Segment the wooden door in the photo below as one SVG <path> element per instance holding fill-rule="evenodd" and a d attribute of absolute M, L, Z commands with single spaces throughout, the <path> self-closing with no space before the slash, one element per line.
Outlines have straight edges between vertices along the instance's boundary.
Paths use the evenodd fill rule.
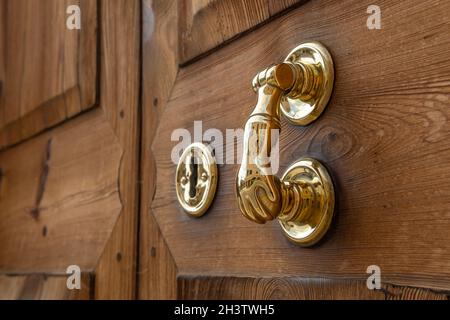
<path fill-rule="evenodd" d="M 0 0 L 0 298 L 15 299 L 134 299 L 322 299 L 448 299 L 450 295 L 450 187 L 450 132 L 447 121 L 450 116 L 450 3 L 436 0 L 381 0 L 376 3 L 381 12 L 380 29 L 369 28 L 367 21 L 373 13 L 373 1 L 295 0 L 40 0 Z M 214 202 L 205 215 L 197 219 L 187 216 L 177 201 L 174 182 L 176 164 L 171 161 L 173 130 L 186 129 L 193 135 L 194 123 L 202 121 L 202 133 L 213 128 L 226 135 L 226 130 L 242 128 L 257 100 L 250 86 L 254 75 L 272 64 L 282 61 L 290 50 L 305 40 L 321 41 L 333 55 L 335 70 L 335 87 L 327 108 L 318 120 L 306 127 L 292 126 L 283 119 L 280 140 L 280 172 L 301 156 L 312 156 L 328 166 L 337 190 L 336 217 L 323 242 L 311 248 L 300 248 L 287 241 L 276 222 L 259 225 L 246 220 L 238 209 L 234 183 L 239 163 L 220 164 L 218 186 Z M 68 267 L 74 265 L 81 269 L 81 290 L 70 290 L 66 285 Z M 81 29 L 67 29 L 68 6 L 78 6 L 81 14 Z M 367 286 L 368 266 L 380 267 L 381 287 L 372 291 Z M 237 149 L 238 140 L 223 140 L 224 151 Z"/>
<path fill-rule="evenodd" d="M 137 195 L 138 113 L 140 69 L 140 1 L 118 0 L 99 1 L 93 0 L 0 0 L 0 293 L 0 298 L 17 299 L 110 298 L 134 298 L 136 290 L 136 274 Z M 81 290 L 68 290 L 66 269 L 72 265 L 78 266 L 82 273 Z M 80 15 L 80 29 L 68 29 L 66 22 L 73 13 L 69 6 L 78 6 Z"/>
<path fill-rule="evenodd" d="M 450 3 L 441 1 L 377 1 L 381 14 L 381 29 L 369 29 L 367 23 L 373 1 L 346 0 L 276 1 L 199 1 L 195 0 L 163 1 L 143 0 L 143 120 L 141 168 L 142 177 L 139 252 L 139 298 L 216 299 L 220 298 L 357 299 L 448 299 L 450 292 L 450 215 L 450 132 L 449 128 L 450 106 Z M 257 100 L 250 87 L 253 76 L 271 64 L 282 61 L 292 48 L 304 40 L 318 40 L 330 50 L 335 63 L 335 87 L 327 110 L 317 121 L 306 127 L 295 127 L 282 120 L 280 147 L 282 170 L 299 157 L 307 155 L 318 159 L 330 168 L 337 192 L 336 218 L 324 241 L 314 248 L 300 248 L 287 241 L 276 222 L 258 225 L 244 219 L 238 208 L 234 186 L 238 164 L 219 165 L 219 183 L 214 202 L 206 215 L 198 219 L 188 218 L 177 201 L 174 183 L 176 165 L 171 160 L 171 150 L 179 141 L 171 141 L 171 133 L 178 128 L 185 128 L 193 134 L 194 121 L 202 121 L 203 131 L 212 128 L 220 130 L 242 128 Z M 369 290 L 366 283 L 368 277 L 367 268 L 373 265 L 379 266 L 381 273 L 381 289 Z M 233 148 L 237 141 L 227 141 L 225 146 Z"/>

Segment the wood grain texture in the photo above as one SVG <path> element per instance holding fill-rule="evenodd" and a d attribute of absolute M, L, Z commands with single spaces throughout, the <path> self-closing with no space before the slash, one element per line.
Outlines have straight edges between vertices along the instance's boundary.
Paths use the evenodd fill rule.
<path fill-rule="evenodd" d="M 0 56 L 0 79 L 2 89 L 0 93 L 0 149 L 23 140 L 59 123 L 95 105 L 96 98 L 97 20 L 97 2 L 89 0 L 48 0 L 38 1 L 16 0 L 1 0 L 0 7 L 4 18 L 0 22 L 0 40 L 3 44 Z M 66 10 L 69 5 L 79 5 L 81 12 L 81 30 L 69 30 L 66 26 L 67 15 Z"/>
<path fill-rule="evenodd" d="M 41 135 L 0 154 L 1 179 L 0 186 L 0 272 L 64 273 L 69 265 L 76 264 L 84 271 L 93 271 L 115 224 L 122 206 L 119 194 L 117 179 L 122 151 L 109 123 L 105 119 L 101 110 L 96 110 L 58 128 Z"/>
<path fill-rule="evenodd" d="M 143 84 L 141 158 L 141 193 L 139 271 L 138 272 L 139 286 L 138 299 L 176 299 L 176 267 L 151 210 L 151 205 L 157 186 L 155 163 L 151 146 L 155 136 L 156 128 L 160 123 L 159 118 L 165 108 L 178 72 L 177 41 L 178 30 L 177 25 L 177 0 L 168 1 L 164 0 L 155 1 L 145 0 L 143 4 Z"/>
<path fill-rule="evenodd" d="M 180 276 L 179 280 L 178 299 L 217 300 L 321 300 L 354 300 L 358 299 L 367 300 L 449 300 L 450 292 L 442 292 L 419 288 L 395 286 L 390 284 L 382 284 L 381 289 L 369 290 L 365 281 L 348 279 L 344 280 L 332 280 L 321 278 L 264 278 L 210 277 L 198 277 Z"/>
<path fill-rule="evenodd" d="M 237 277 L 198 277 L 180 276 L 178 280 L 179 284 L 178 298 L 183 300 L 187 299 L 236 300 L 337 300 L 373 299 L 380 300 L 386 299 L 382 291 L 368 289 L 364 281 L 350 280 L 330 280 L 319 278 L 259 278 Z"/>
<path fill-rule="evenodd" d="M 411 287 L 399 286 L 388 284 L 382 286 L 382 290 L 385 295 L 386 300 L 450 300 L 450 291 L 435 290 L 429 289 Z"/>
<path fill-rule="evenodd" d="M 6 45 L 5 41 L 6 35 L 6 30 L 5 25 L 4 23 L 0 23 L 0 104 L 2 99 L 3 93 L 3 89 L 5 77 L 5 53 Z M 5 21 L 6 7 L 6 2 L 4 1 L 0 1 L 0 21 Z"/>
<path fill-rule="evenodd" d="M 239 34 L 252 28 L 277 15 L 283 14 L 288 9 L 292 6 L 305 2 L 305 0 L 189 0 L 181 0 L 179 10 L 179 21 L 180 63 L 185 63 L 231 39 Z"/>
<path fill-rule="evenodd" d="M 63 275 L 29 274 L 27 275 L 0 275 L 0 300 L 87 300 L 92 298 L 93 288 L 93 276 L 88 273 L 82 273 L 81 278 L 81 286 L 80 290 L 69 290 L 66 285 L 67 277 Z"/>
<path fill-rule="evenodd" d="M 101 56 L 101 73 L 100 77 L 101 89 L 100 104 L 123 150 L 119 173 L 117 177 L 120 198 L 123 205 L 122 210 L 109 240 L 95 270 L 95 298 L 100 299 L 133 299 L 136 295 L 136 270 L 138 222 L 138 186 L 137 182 L 139 125 L 138 119 L 139 107 L 140 69 L 140 31 L 141 13 L 139 0 L 110 0 L 101 2 L 102 21 Z"/>
<path fill-rule="evenodd" d="M 382 30 L 370 31 L 366 27 L 368 1 L 334 1 L 319 0 L 309 2 L 181 70 L 160 123 L 153 150 L 157 167 L 157 187 L 152 209 L 181 274 L 210 275 L 325 277 L 340 280 L 345 279 L 366 280 L 366 267 L 375 264 L 381 267 L 383 283 L 450 290 L 450 216 L 448 210 L 450 203 L 450 126 L 450 40 L 448 36 L 450 3 L 439 1 L 379 1 L 383 13 Z M 330 167 L 338 192 L 338 212 L 333 227 L 321 245 L 310 249 L 299 248 L 287 242 L 276 222 L 261 226 L 245 220 L 237 207 L 234 187 L 237 165 L 220 166 L 220 181 L 215 200 L 207 215 L 199 219 L 190 219 L 177 204 L 173 182 L 176 166 L 171 160 L 171 150 L 178 142 L 171 142 L 171 132 L 177 128 L 186 128 L 192 133 L 194 120 L 202 120 L 203 129 L 217 128 L 223 132 L 228 128 L 241 128 L 257 100 L 251 89 L 252 76 L 267 66 L 283 59 L 292 48 L 305 39 L 319 40 L 329 48 L 334 58 L 336 74 L 334 93 L 326 111 L 314 124 L 304 128 L 290 126 L 283 119 L 280 145 L 281 171 L 301 156 L 313 156 Z M 234 142 L 228 142 L 226 147 L 234 147 Z"/>

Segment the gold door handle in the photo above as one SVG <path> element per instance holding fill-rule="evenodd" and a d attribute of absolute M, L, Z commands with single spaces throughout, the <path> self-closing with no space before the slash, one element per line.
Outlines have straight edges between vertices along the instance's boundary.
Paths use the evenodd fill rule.
<path fill-rule="evenodd" d="M 316 42 L 307 42 L 296 47 L 288 56 L 284 62 L 270 67 L 256 75 L 253 81 L 253 88 L 258 94 L 258 100 L 255 108 L 246 123 L 244 133 L 242 162 L 237 175 L 236 184 L 239 207 L 245 217 L 254 222 L 263 223 L 277 218 L 286 236 L 295 243 L 302 246 L 309 246 L 318 242 L 328 230 L 334 213 L 335 195 L 332 181 L 325 167 L 317 160 L 310 158 L 301 158 L 290 166 L 280 180 L 273 172 L 274 147 L 273 134 L 280 131 L 280 112 L 284 114 L 291 123 L 299 125 L 307 125 L 316 119 L 325 108 L 331 95 L 334 79 L 334 70 L 331 56 L 325 47 Z"/>

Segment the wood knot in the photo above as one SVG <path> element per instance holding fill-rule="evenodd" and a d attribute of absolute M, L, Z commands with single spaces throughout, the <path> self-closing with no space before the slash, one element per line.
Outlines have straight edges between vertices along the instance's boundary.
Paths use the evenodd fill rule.
<path fill-rule="evenodd" d="M 122 259 L 122 253 L 121 252 L 117 252 L 116 257 L 116 259 L 119 263 Z"/>

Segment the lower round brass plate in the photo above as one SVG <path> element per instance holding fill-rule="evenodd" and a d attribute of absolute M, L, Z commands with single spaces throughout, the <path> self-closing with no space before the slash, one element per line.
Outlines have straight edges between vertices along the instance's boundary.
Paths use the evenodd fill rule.
<path fill-rule="evenodd" d="M 216 162 L 209 147 L 201 143 L 196 142 L 188 146 L 182 154 L 177 167 L 175 181 L 177 197 L 180 204 L 188 215 L 195 217 L 200 217 L 205 213 L 213 201 L 215 195 L 218 179 L 218 172 Z"/>
<path fill-rule="evenodd" d="M 309 89 L 309 94 L 302 97 L 294 98 L 285 98 L 281 105 L 282 112 L 290 122 L 296 125 L 300 125 L 305 126 L 317 119 L 324 110 L 328 103 L 333 89 L 334 79 L 334 68 L 332 58 L 329 52 L 323 45 L 317 42 L 305 42 L 294 48 L 284 61 L 295 63 L 300 62 L 314 66 L 314 72 L 319 81 L 315 81 L 313 87 Z"/>
<path fill-rule="evenodd" d="M 290 221 L 286 222 L 281 220 L 279 222 L 286 236 L 294 243 L 301 246 L 310 246 L 315 244 L 324 236 L 330 225 L 334 214 L 335 196 L 332 180 L 326 168 L 317 160 L 310 158 L 301 158 L 287 169 L 282 178 L 282 181 L 288 181 L 299 184 L 303 190 L 302 195 L 303 207 L 308 208 L 300 218 L 301 222 L 297 221 Z"/>

